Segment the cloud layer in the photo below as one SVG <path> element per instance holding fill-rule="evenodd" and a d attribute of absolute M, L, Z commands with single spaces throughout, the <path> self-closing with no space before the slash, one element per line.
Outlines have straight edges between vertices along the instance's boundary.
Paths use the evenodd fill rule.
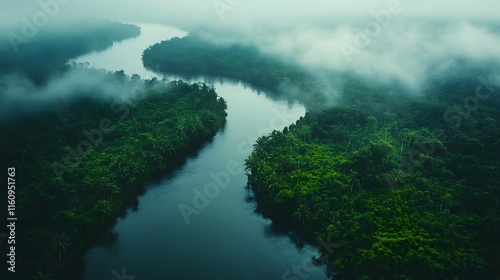
<path fill-rule="evenodd" d="M 500 2 L 492 0 L 471 1 L 461 0 L 444 0 L 439 2 L 428 0 L 413 1 L 409 0 L 378 0 L 362 2 L 315 0 L 311 1 L 217 0 L 200 1 L 196 0 L 175 1 L 171 0 L 118 1 L 104 0 L 39 0 L 23 1 L 3 0 L 0 5 L 0 25 L 5 34 L 9 32 L 21 33 L 26 21 L 50 24 L 56 24 L 80 17 L 96 17 L 125 22 L 144 22 L 171 25 L 190 31 L 204 29 L 206 37 L 219 42 L 240 42 L 258 45 L 264 52 L 281 56 L 286 59 L 296 61 L 312 69 L 328 69 L 338 71 L 353 71 L 364 76 L 382 79 L 398 79 L 417 91 L 429 74 L 445 70 L 455 65 L 459 59 L 480 63 L 500 60 L 500 21 L 497 21 Z M 48 17 L 44 23 L 44 12 Z"/>
<path fill-rule="evenodd" d="M 28 0 L 24 1 L 4 0 L 0 3 L 1 19 L 4 24 L 8 22 L 12 25 L 20 25 L 22 16 L 32 20 L 37 12 L 55 2 L 60 8 L 56 16 L 63 18 L 88 17 L 97 17 L 119 21 L 140 22 L 149 22 L 165 24 L 171 24 L 188 29 L 200 26 L 233 25 L 248 26 L 286 26 L 308 24 L 323 26 L 328 26 L 333 20 L 338 22 L 356 20 L 362 21 L 370 16 L 370 12 L 385 9 L 391 4 L 392 0 L 376 0 L 359 3 L 340 0 L 287 1 L 283 0 L 266 1 L 262 0 L 209 0 L 205 1 L 195 0 L 176 1 L 172 0 L 145 0 L 141 1 L 127 0 L 122 1 L 102 0 L 89 0 L 85 1 L 71 0 Z M 422 0 L 418 1 L 406 0 L 400 0 L 403 10 L 404 17 L 411 18 L 478 20 L 498 20 L 498 11 L 500 7 L 500 2 L 493 0 L 470 1 L 464 0 L 444 0 L 440 1 Z"/>
<path fill-rule="evenodd" d="M 97 98 L 103 98 L 126 102 L 143 90 L 144 84 L 139 80 L 133 82 L 117 79 L 113 79 L 103 70 L 96 70 L 84 68 L 74 68 L 58 77 L 52 77 L 47 84 L 41 87 L 36 86 L 28 79 L 17 74 L 4 76 L 0 76 L 0 119 L 6 118 L 9 119 L 26 113 L 33 112 L 43 109 L 52 104 L 56 101 L 61 102 L 71 102 L 74 98 L 83 96 Z"/>

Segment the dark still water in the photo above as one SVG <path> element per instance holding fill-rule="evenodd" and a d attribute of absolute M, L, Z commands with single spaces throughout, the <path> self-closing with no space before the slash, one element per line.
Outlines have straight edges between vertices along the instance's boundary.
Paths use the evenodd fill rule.
<path fill-rule="evenodd" d="M 248 156 L 257 137 L 268 133 L 273 129 L 280 129 L 294 122 L 305 114 L 305 108 L 300 104 L 270 99 L 265 95 L 241 84 L 225 82 L 211 82 L 207 80 L 228 103 L 228 117 L 226 127 L 216 135 L 213 141 L 203 147 L 198 154 L 191 157 L 179 168 L 156 183 L 147 185 L 145 194 L 140 197 L 137 211 L 129 209 L 125 217 L 119 219 L 113 229 L 118 238 L 110 245 L 93 247 L 85 257 L 86 268 L 82 279 L 89 280 L 103 279 L 128 280 L 183 279 L 263 280 L 270 279 L 328 279 L 324 267 L 312 267 L 311 256 L 319 254 L 311 245 L 300 248 L 293 243 L 288 233 L 280 233 L 273 229 L 270 221 L 265 219 L 255 212 L 256 205 L 252 198 L 252 193 L 247 187 L 247 177 L 244 171 L 244 161 Z M 140 59 L 142 51 L 149 45 L 176 36 L 184 36 L 185 32 L 170 27 L 142 24 L 143 36 L 123 42 L 104 52 L 81 57 L 78 61 L 88 61 L 92 66 L 105 68 L 112 71 L 123 69 L 128 74 L 138 73 L 146 79 L 155 75 L 143 69 Z"/>

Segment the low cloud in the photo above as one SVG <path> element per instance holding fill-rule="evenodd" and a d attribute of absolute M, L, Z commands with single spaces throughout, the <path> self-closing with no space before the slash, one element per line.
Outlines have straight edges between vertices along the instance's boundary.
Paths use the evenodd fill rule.
<path fill-rule="evenodd" d="M 79 1 L 73 0 L 40 0 L 22 1 L 4 0 L 0 5 L 0 22 L 4 32 L 21 32 L 24 19 L 31 20 L 50 3 L 59 5 L 57 12 L 52 13 L 50 20 L 60 22 L 81 17 L 96 17 L 124 22 L 144 22 L 171 25 L 190 31 L 204 30 L 206 37 L 221 43 L 244 43 L 256 45 L 263 51 L 303 65 L 310 69 L 326 69 L 334 71 L 352 71 L 362 76 L 384 80 L 398 79 L 417 92 L 429 75 L 453 67 L 461 60 L 481 63 L 499 60 L 500 24 L 497 20 L 500 2 L 492 0 L 470 1 L 463 0 L 451 1 L 376 0 L 362 3 L 337 0 L 290 1 L 238 0 L 181 1 L 165 0 L 124 1 L 98 0 Z M 23 86 L 10 88 L 30 88 L 22 82 Z"/>
<path fill-rule="evenodd" d="M 94 17 L 120 21 L 135 22 L 147 22 L 174 25 L 189 31 L 201 26 L 231 26 L 243 29 L 247 26 L 257 26 L 286 27 L 309 24 L 316 26 L 330 26 L 336 22 L 356 20 L 363 21 L 371 12 L 386 9 L 393 0 L 375 0 L 367 2 L 347 2 L 343 0 L 324 0 L 296 1 L 276 0 L 272 1 L 258 0 L 210 0 L 206 1 L 192 0 L 179 1 L 169 0 L 148 0 L 138 1 L 126 0 L 118 2 L 111 0 L 89 0 L 85 1 L 69 0 L 27 0 L 23 1 L 3 0 L 0 4 L 0 23 L 8 23 L 20 25 L 22 16 L 32 19 L 35 14 L 50 3 L 59 5 L 60 9 L 55 16 L 59 18 Z M 430 0 L 399 0 L 404 9 L 404 17 L 449 20 L 497 20 L 500 3 L 494 0 L 481 0 L 477 1 L 459 0 L 443 0 L 438 2 Z"/>
<path fill-rule="evenodd" d="M 77 67 L 70 70 L 59 76 L 52 77 L 44 86 L 40 87 L 35 85 L 28 79 L 21 75 L 17 74 L 9 75 L 0 77 L 0 119 L 9 119 L 27 113 L 33 113 L 55 104 L 70 102 L 76 98 L 85 97 L 104 99 L 112 99 L 126 102 L 135 97 L 142 91 L 144 85 L 141 80 L 136 80 L 133 83 L 129 82 L 129 78 L 120 74 L 115 74 L 115 77 L 110 75 L 104 70 L 100 70 L 83 67 Z"/>
<path fill-rule="evenodd" d="M 362 76 L 382 80 L 400 80 L 412 90 L 418 91 L 429 76 L 456 66 L 459 61 L 482 64 L 500 60 L 500 31 L 499 26 L 491 22 L 460 20 L 449 20 L 445 21 L 397 18 L 398 15 L 393 15 L 390 21 L 377 21 L 375 17 L 368 17 L 364 22 L 356 21 L 343 21 L 328 27 L 306 25 L 280 29 L 256 29 L 243 32 L 233 28 L 209 30 L 204 30 L 201 35 L 212 41 L 226 44 L 240 42 L 257 45 L 263 52 L 282 57 L 288 61 L 294 61 L 312 70 L 318 69 L 345 72 L 353 72 Z"/>

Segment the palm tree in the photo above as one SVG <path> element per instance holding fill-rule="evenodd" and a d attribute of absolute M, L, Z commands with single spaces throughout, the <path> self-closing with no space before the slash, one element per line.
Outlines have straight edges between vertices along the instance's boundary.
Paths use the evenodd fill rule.
<path fill-rule="evenodd" d="M 449 193 L 447 193 L 441 197 L 441 202 L 440 211 L 443 211 L 443 207 L 444 205 L 444 209 L 447 210 L 450 202 L 453 198 L 453 196 Z"/>
<path fill-rule="evenodd" d="M 306 220 L 310 217 L 310 212 L 308 208 L 308 207 L 303 204 L 301 204 L 297 209 L 295 213 L 296 216 L 299 221 L 302 221 L 303 226 L 304 225 Z"/>
<path fill-rule="evenodd" d="M 54 235 L 53 242 L 53 249 L 59 251 L 59 264 L 61 263 L 62 257 L 62 251 L 66 251 L 70 246 L 69 241 L 70 243 L 70 238 L 67 236 L 65 232 L 61 232 Z"/>
<path fill-rule="evenodd" d="M 56 192 L 58 189 L 61 185 L 63 181 L 61 178 L 62 177 L 54 177 L 51 181 L 52 185 L 53 183 L 56 188 Z"/>
<path fill-rule="evenodd" d="M 347 195 L 343 195 L 342 198 L 341 205 L 344 205 L 344 201 L 348 199 L 348 196 Z"/>
<path fill-rule="evenodd" d="M 110 193 L 110 201 L 112 204 L 113 200 L 113 196 L 120 194 L 121 190 L 119 187 L 114 184 L 112 184 L 108 186 L 108 189 Z"/>
<path fill-rule="evenodd" d="M 406 177 L 406 174 L 402 171 L 399 169 L 394 169 L 389 172 L 385 173 L 384 175 L 390 187 L 392 188 L 399 184 L 404 182 Z"/>
<path fill-rule="evenodd" d="M 354 185 L 358 186 L 360 183 L 358 179 L 357 178 L 358 175 L 356 171 L 352 170 L 350 170 L 350 174 L 347 179 L 347 181 L 350 185 L 350 191 L 352 194 L 354 186 Z"/>
<path fill-rule="evenodd" d="M 278 190 L 279 192 L 279 185 L 277 183 L 273 182 L 274 183 L 269 184 L 268 189 L 270 194 L 275 194 Z"/>
<path fill-rule="evenodd" d="M 94 209 L 95 209 L 96 212 L 101 215 L 101 222 L 103 222 L 106 215 L 107 216 L 111 211 L 111 205 L 109 201 L 105 200 L 99 200 L 96 204 Z"/>

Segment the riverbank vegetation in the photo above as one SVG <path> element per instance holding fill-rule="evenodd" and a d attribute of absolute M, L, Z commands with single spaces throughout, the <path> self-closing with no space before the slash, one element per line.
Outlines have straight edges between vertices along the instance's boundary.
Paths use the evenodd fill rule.
<path fill-rule="evenodd" d="M 106 87 L 80 89 L 76 97 L 59 100 L 43 110 L 16 118 L 0 121 L 0 128 L 3 133 L 0 143 L 2 158 L 0 165 L 2 171 L 10 167 L 16 167 L 16 209 L 19 222 L 16 229 L 17 236 L 16 253 L 18 260 L 16 270 L 17 279 L 49 279 L 56 274 L 61 279 L 75 278 L 76 271 L 65 271 L 81 254 L 98 234 L 115 220 L 118 214 L 131 204 L 142 190 L 142 186 L 155 175 L 162 174 L 173 168 L 212 137 L 225 123 L 226 101 L 216 95 L 215 89 L 202 84 L 187 84 L 181 81 L 166 82 L 155 79 L 142 80 L 136 75 L 128 77 L 121 71 L 113 73 L 83 67 L 77 70 L 106 77 Z M 105 88 L 112 87 L 123 90 L 114 96 L 103 94 Z"/>
<path fill-rule="evenodd" d="M 257 88 L 263 89 L 274 94 L 280 94 L 287 93 L 290 98 L 290 91 L 298 93 L 293 97 L 308 103 L 317 105 L 324 101 L 320 93 L 322 85 L 316 77 L 293 63 L 288 63 L 269 55 L 262 53 L 257 47 L 238 44 L 218 44 L 209 42 L 194 33 L 189 36 L 181 38 L 174 38 L 151 46 L 143 52 L 143 62 L 145 67 L 153 71 L 174 74 L 189 77 L 200 75 L 211 77 L 222 77 L 246 82 Z"/>
<path fill-rule="evenodd" d="M 0 58 L 0 76 L 17 74 L 27 78 L 36 85 L 41 86 L 45 84 L 51 76 L 61 73 L 69 69 L 66 63 L 69 59 L 75 58 L 90 52 L 105 50 L 117 42 L 139 36 L 141 31 L 138 26 L 97 19 L 83 19 L 66 22 L 61 22 L 55 19 L 49 24 L 33 33 L 33 37 L 25 38 L 22 32 L 21 26 L 10 27 L 6 26 L 0 27 Z"/>
<path fill-rule="evenodd" d="M 493 279 L 500 274 L 497 264 L 500 260 L 500 218 L 499 214 L 500 180 L 500 145 L 499 140 L 500 99 L 492 90 L 490 67 L 479 67 L 464 60 L 460 60 L 445 73 L 431 73 L 417 93 L 396 82 L 368 80 L 351 73 L 335 73 L 331 80 L 341 80 L 334 87 L 342 94 L 330 108 L 310 106 L 318 103 L 303 98 L 309 106 L 306 116 L 289 127 L 258 139 L 253 152 L 246 162 L 250 183 L 257 196 L 259 210 L 275 222 L 297 230 L 309 241 L 315 243 L 320 239 L 339 244 L 328 260 L 334 271 L 347 279 Z M 298 93 L 289 96 L 319 96 L 321 84 L 317 78 L 297 66 L 261 53 L 255 48 L 241 45 L 217 45 L 192 36 L 159 43 L 147 49 L 143 54 L 144 64 L 152 70 L 179 75 L 222 76 L 246 82 L 278 93 L 284 84 L 292 83 Z"/>
<path fill-rule="evenodd" d="M 484 87 L 478 92 L 477 72 L 467 72 L 462 76 L 458 73 L 450 80 L 434 80 L 423 96 L 417 98 L 407 97 L 397 90 L 389 93 L 373 84 L 368 88 L 359 83 L 345 84 L 345 103 L 327 110 L 311 111 L 290 127 L 259 139 L 246 164 L 250 174 L 250 180 L 263 213 L 300 231 L 305 238 L 316 243 L 318 238 L 338 244 L 330 259 L 333 269 L 348 279 L 452 279 L 456 277 L 470 279 L 495 279 L 500 273 L 497 265 L 500 261 L 500 217 L 499 213 L 500 181 L 500 146 L 499 137 L 500 99 Z"/>

